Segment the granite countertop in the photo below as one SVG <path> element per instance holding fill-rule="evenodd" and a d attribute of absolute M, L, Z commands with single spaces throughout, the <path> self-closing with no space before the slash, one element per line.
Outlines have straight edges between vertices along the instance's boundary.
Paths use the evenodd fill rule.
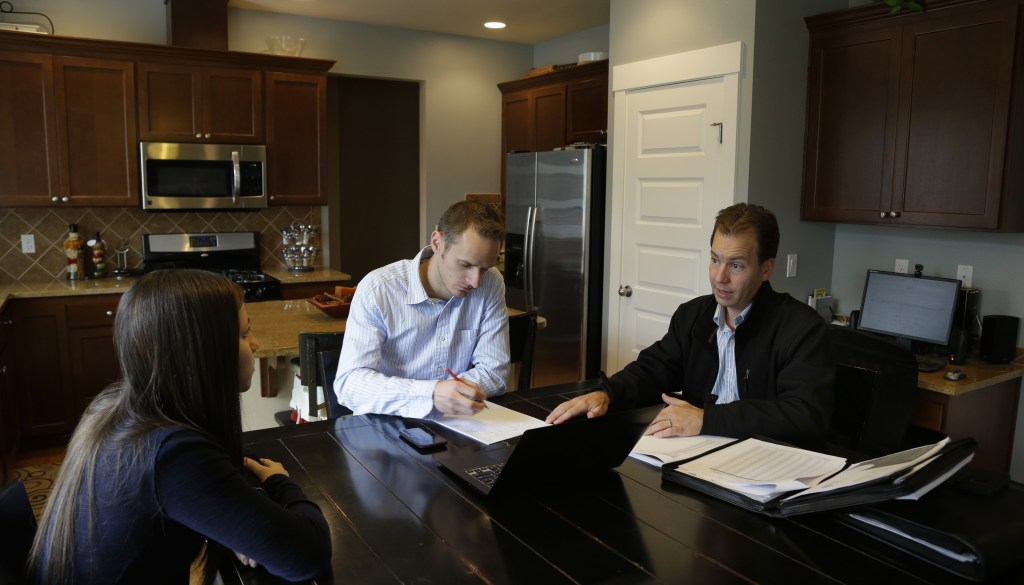
<path fill-rule="evenodd" d="M 345 320 L 328 316 L 306 300 L 269 301 L 246 303 L 246 310 L 250 319 L 253 331 L 260 346 L 253 355 L 257 358 L 298 356 L 298 335 L 302 332 L 345 332 Z"/>
<path fill-rule="evenodd" d="M 64 280 L 16 281 L 0 282 L 0 311 L 9 299 L 14 298 L 33 298 L 74 296 L 108 294 L 121 294 L 135 281 L 136 277 L 128 277 L 121 279 L 110 277 L 99 279 L 89 279 L 76 281 Z M 328 268 L 321 268 L 308 272 L 294 273 L 282 268 L 272 268 L 263 270 L 280 280 L 283 285 L 323 282 L 348 281 L 352 277 L 348 273 Z"/>

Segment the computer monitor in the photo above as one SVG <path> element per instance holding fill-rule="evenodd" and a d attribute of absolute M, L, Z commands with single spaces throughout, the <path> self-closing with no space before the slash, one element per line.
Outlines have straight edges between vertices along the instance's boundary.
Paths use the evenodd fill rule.
<path fill-rule="evenodd" d="M 919 353 L 931 352 L 934 346 L 948 346 L 961 285 L 960 280 L 881 271 L 868 269 L 866 278 L 858 327 L 863 330 L 894 337 L 902 344 Z M 926 350 L 920 349 L 920 342 L 933 345 Z"/>

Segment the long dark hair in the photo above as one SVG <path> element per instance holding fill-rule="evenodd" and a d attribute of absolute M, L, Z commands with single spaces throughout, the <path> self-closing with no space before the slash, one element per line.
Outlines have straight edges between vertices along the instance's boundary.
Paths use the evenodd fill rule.
<path fill-rule="evenodd" d="M 155 428 L 171 424 L 184 425 L 205 435 L 220 445 L 240 467 L 242 461 L 238 355 L 240 325 L 238 316 L 244 297 L 238 286 L 220 275 L 196 270 L 160 270 L 141 277 L 121 297 L 114 322 L 114 340 L 122 378 L 97 395 L 86 410 L 72 436 L 63 465 L 42 516 L 29 559 L 29 576 L 57 584 L 71 582 L 75 551 L 94 550 L 90 543 L 76 541 L 76 517 L 92 523 L 94 475 L 100 453 L 117 453 L 113 472 L 118 493 L 130 498 L 137 483 L 139 467 L 146 458 L 146 434 Z M 212 577 L 215 567 L 206 562 L 206 578 Z"/>

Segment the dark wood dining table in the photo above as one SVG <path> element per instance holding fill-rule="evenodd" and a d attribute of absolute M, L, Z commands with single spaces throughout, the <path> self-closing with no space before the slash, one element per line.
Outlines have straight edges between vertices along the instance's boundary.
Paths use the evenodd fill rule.
<path fill-rule="evenodd" d="M 539 476 L 534 491 L 494 498 L 479 494 L 436 465 L 432 454 L 419 452 L 399 438 L 399 430 L 424 421 L 379 415 L 362 415 L 307 424 L 246 432 L 244 438 L 247 450 L 283 463 L 290 475 L 322 509 L 330 525 L 333 550 L 332 573 L 312 582 L 327 584 L 372 583 L 444 584 L 665 583 L 729 584 L 734 583 L 964 583 L 955 576 L 879 543 L 835 522 L 827 512 L 784 519 L 761 516 L 662 480 L 660 469 L 628 458 L 616 469 L 558 484 Z M 563 401 L 592 387 L 587 381 L 507 394 L 493 401 L 539 419 Z M 234 564 L 221 572 L 226 583 L 264 584 L 281 582 L 263 571 Z M 483 444 L 439 426 L 434 428 L 448 439 L 448 449 L 482 449 Z"/>

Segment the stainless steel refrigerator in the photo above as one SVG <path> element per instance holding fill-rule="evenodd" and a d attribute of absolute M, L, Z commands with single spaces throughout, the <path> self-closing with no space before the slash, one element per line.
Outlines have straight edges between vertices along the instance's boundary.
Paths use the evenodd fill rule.
<path fill-rule="evenodd" d="M 526 310 L 535 307 L 544 323 L 537 333 L 532 386 L 536 387 L 596 377 L 600 368 L 601 352 L 605 194 L 605 148 L 599 147 L 509 154 L 506 163 L 506 228 L 505 277 L 507 302 L 510 307 Z"/>

